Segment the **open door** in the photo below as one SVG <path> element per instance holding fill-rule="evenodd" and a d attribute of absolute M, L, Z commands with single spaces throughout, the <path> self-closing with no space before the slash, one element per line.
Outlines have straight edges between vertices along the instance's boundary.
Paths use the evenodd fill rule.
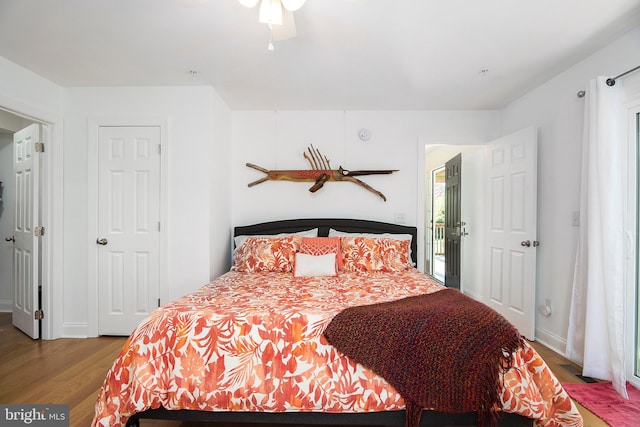
<path fill-rule="evenodd" d="M 39 286 L 39 237 L 44 233 L 39 224 L 39 154 L 43 146 L 40 140 L 41 129 L 39 124 L 33 124 L 14 134 L 14 151 L 13 156 L 15 205 L 13 238 L 14 242 L 13 270 L 14 274 L 14 298 L 12 314 L 12 320 L 14 325 L 32 338 L 36 339 L 40 337 L 39 325 L 42 314 L 40 310 L 38 286 Z"/>
<path fill-rule="evenodd" d="M 500 313 L 515 326 L 529 340 L 535 339 L 536 256 L 538 243 L 537 236 L 537 130 L 532 127 L 501 138 L 490 143 L 487 149 L 487 168 L 488 196 L 487 200 L 488 218 L 486 271 L 485 290 L 486 303 Z"/>
<path fill-rule="evenodd" d="M 445 286 L 453 288 L 460 289 L 461 259 L 461 232 L 463 224 L 461 218 L 461 178 L 462 154 L 459 153 L 445 163 L 445 189 L 446 193 L 445 200 Z"/>

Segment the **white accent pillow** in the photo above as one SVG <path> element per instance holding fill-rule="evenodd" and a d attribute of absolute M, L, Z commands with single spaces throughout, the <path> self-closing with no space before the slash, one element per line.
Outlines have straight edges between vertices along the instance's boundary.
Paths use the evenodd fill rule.
<path fill-rule="evenodd" d="M 296 253 L 295 258 L 294 277 L 308 277 L 331 276 L 337 276 L 336 255 L 335 253 L 331 253 L 324 255 L 313 255 L 298 253 Z"/>

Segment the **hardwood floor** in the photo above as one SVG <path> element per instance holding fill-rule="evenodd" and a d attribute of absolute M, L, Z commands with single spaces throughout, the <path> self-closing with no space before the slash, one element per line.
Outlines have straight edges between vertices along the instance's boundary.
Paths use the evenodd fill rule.
<path fill-rule="evenodd" d="M 12 326 L 10 313 L 0 313 L 0 403 L 7 404 L 68 404 L 70 408 L 70 426 L 89 426 L 92 419 L 94 402 L 103 380 L 125 341 L 124 337 L 106 337 L 83 339 L 61 339 L 49 341 L 31 339 Z M 561 382 L 583 382 L 570 371 L 580 372 L 577 366 L 561 356 L 538 343 L 533 343 L 536 349 L 545 360 Z M 222 424 L 200 424 L 165 421 L 142 420 L 141 427 L 203 427 L 207 425 L 220 427 Z M 585 420 L 584 427 L 607 427 L 606 423 L 585 409 L 578 406 Z"/>
<path fill-rule="evenodd" d="M 93 416 L 93 407 L 97 393 L 108 370 L 118 354 L 124 342 L 123 338 L 106 337 L 86 339 L 33 340 L 12 326 L 10 313 L 0 313 L 0 402 L 4 404 L 18 403 L 41 404 L 68 404 L 70 408 L 70 426 L 89 426 Z"/>

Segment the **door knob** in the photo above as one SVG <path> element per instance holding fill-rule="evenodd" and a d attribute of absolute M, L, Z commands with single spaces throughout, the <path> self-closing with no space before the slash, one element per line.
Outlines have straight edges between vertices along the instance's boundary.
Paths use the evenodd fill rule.
<path fill-rule="evenodd" d="M 521 246 L 525 247 L 529 247 L 531 246 L 531 242 L 528 240 L 526 240 L 521 242 Z"/>
<path fill-rule="evenodd" d="M 96 242 L 98 245 L 106 245 L 108 244 L 108 240 L 105 238 L 100 238 L 102 239 L 97 239 Z"/>
<path fill-rule="evenodd" d="M 11 237 L 7 237 L 6 236 L 5 241 L 10 242 L 15 242 L 15 237 L 13 236 L 9 236 Z"/>

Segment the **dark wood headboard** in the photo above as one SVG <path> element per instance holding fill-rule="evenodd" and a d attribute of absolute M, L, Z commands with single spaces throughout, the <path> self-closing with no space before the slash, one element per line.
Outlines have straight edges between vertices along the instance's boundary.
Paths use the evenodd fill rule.
<path fill-rule="evenodd" d="M 242 226 L 238 226 L 234 228 L 234 237 L 240 235 L 269 235 L 283 233 L 292 233 L 311 229 L 318 228 L 318 236 L 323 237 L 327 236 L 330 228 L 340 231 L 355 233 L 373 233 L 380 234 L 384 233 L 403 234 L 412 234 L 411 247 L 412 262 L 417 263 L 417 227 L 359 219 L 337 218 L 305 218 L 303 219 L 291 219 L 267 222 Z"/>

